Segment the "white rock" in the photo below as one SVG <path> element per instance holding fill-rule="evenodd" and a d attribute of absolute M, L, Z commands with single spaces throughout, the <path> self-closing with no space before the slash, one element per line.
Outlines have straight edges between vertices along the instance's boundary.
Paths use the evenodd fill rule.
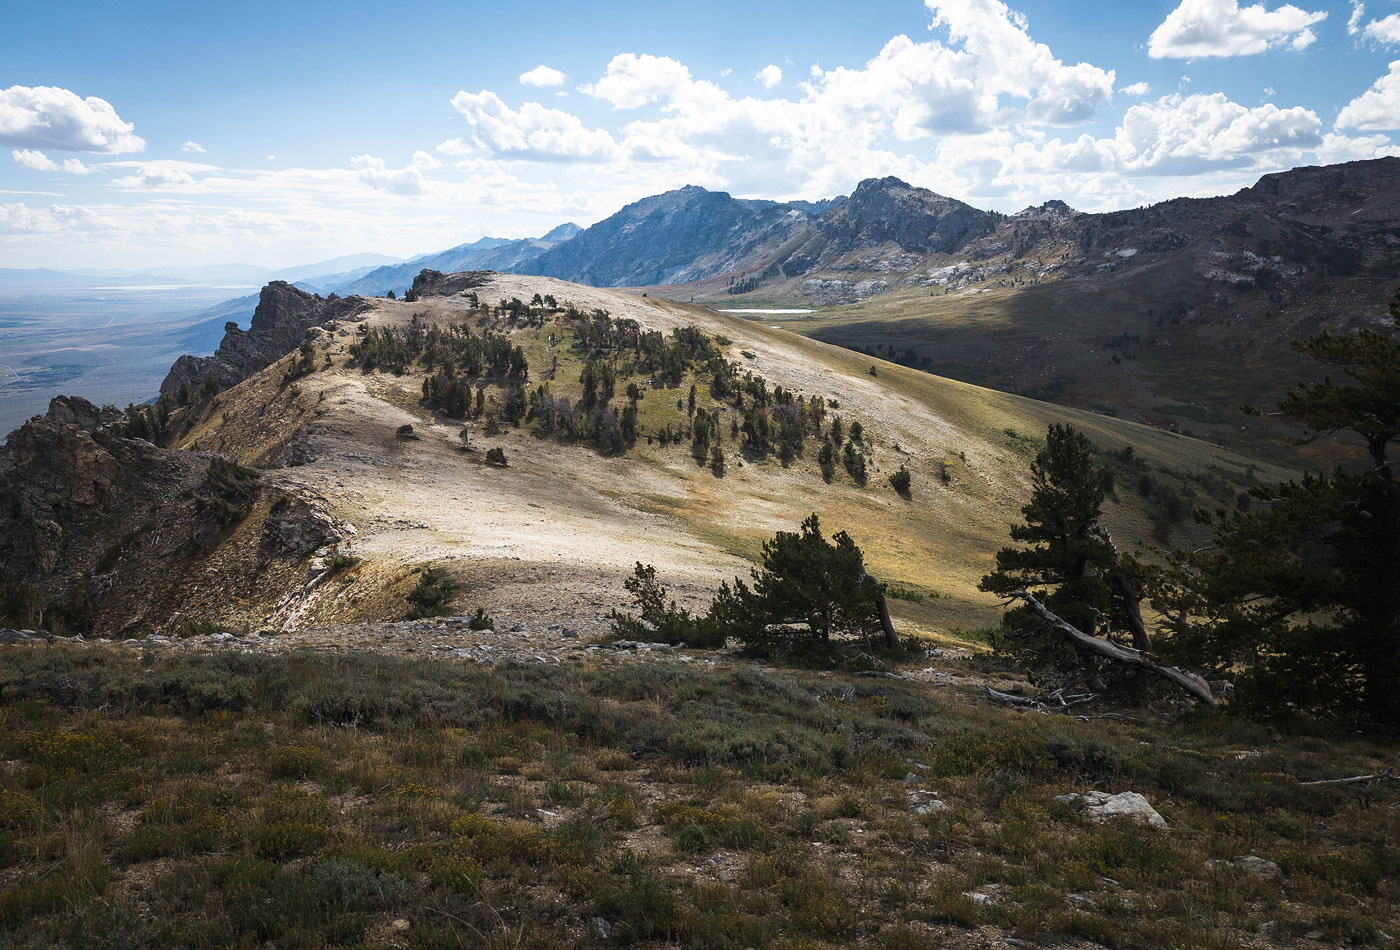
<path fill-rule="evenodd" d="M 1076 794 L 1057 796 L 1056 800 L 1070 805 L 1081 805 L 1091 820 L 1102 822 L 1120 816 L 1124 816 L 1158 829 L 1166 829 L 1167 822 L 1140 793 L 1124 792 L 1114 795 L 1099 791 L 1091 791 L 1082 795 Z"/>

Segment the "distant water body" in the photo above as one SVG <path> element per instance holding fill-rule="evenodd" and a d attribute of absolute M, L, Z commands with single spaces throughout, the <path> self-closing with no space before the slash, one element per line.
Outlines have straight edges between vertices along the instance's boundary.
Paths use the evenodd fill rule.
<path fill-rule="evenodd" d="M 45 411 L 51 398 L 59 394 L 84 396 L 99 405 L 110 403 L 120 406 L 152 399 L 174 359 L 187 349 L 211 352 L 223 330 L 221 321 L 204 333 L 193 332 L 208 309 L 227 300 L 256 292 L 256 285 L 129 285 L 97 287 L 0 289 L 0 438 L 31 416 Z"/>
<path fill-rule="evenodd" d="M 748 315 L 789 315 L 808 314 L 815 313 L 815 310 L 807 309 L 722 309 L 718 312 L 725 313 Z"/>

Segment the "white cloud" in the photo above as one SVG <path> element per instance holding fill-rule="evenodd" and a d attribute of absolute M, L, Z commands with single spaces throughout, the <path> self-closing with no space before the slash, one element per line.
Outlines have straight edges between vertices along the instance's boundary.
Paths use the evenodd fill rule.
<path fill-rule="evenodd" d="M 0 91 L 0 144 L 20 147 L 110 153 L 138 152 L 144 149 L 145 141 L 133 134 L 134 125 L 122 120 L 110 103 L 97 97 L 81 98 L 69 90 L 52 86 L 29 87 L 16 85 Z"/>
<path fill-rule="evenodd" d="M 1309 12 L 1291 4 L 1286 4 L 1270 12 L 1262 2 L 1241 8 L 1237 0 L 1183 0 L 1150 35 L 1148 50 L 1152 58 L 1199 58 L 1253 55 L 1285 43 L 1292 49 L 1303 49 L 1317 39 L 1311 27 L 1327 18 L 1327 12 Z"/>
<path fill-rule="evenodd" d="M 419 167 L 412 165 L 403 169 L 389 169 L 382 158 L 366 154 L 351 157 L 350 167 L 358 172 L 359 180 L 374 188 L 398 194 L 408 195 L 421 193 L 424 188 L 424 178 Z M 427 156 L 421 152 L 415 154 L 415 159 L 419 154 Z"/>
<path fill-rule="evenodd" d="M 198 143 L 193 141 L 186 141 L 182 147 L 182 151 L 198 153 L 206 153 L 207 149 Z"/>
<path fill-rule="evenodd" d="M 265 156 L 265 160 L 270 161 L 275 161 L 278 157 L 274 154 L 269 154 Z"/>
<path fill-rule="evenodd" d="M 1347 31 L 1349 35 L 1360 35 L 1365 39 L 1384 45 L 1400 45 L 1400 14 L 1391 14 L 1381 18 L 1372 20 L 1363 26 L 1362 22 L 1365 17 L 1365 7 L 1361 0 L 1352 0 L 1352 10 L 1347 23 Z"/>
<path fill-rule="evenodd" d="M 770 64 L 759 70 L 754 79 L 766 89 L 771 89 L 780 84 L 782 80 L 782 69 L 776 65 Z"/>
<path fill-rule="evenodd" d="M 623 53 L 616 56 L 609 62 L 604 75 L 598 82 L 580 87 L 581 92 L 609 102 L 616 109 L 634 109 L 663 98 L 672 98 L 680 91 L 693 85 L 688 68 L 674 59 L 646 54 Z M 717 87 L 707 83 L 712 88 L 718 91 Z"/>
<path fill-rule="evenodd" d="M 75 158 L 68 158 L 62 164 L 62 168 L 66 173 L 74 175 L 85 175 L 93 173 L 98 170 L 96 166 L 85 165 L 83 162 Z"/>
<path fill-rule="evenodd" d="M 538 87 L 553 87 L 563 85 L 567 79 L 566 74 L 554 68 L 542 64 L 519 75 L 519 80 L 521 84 Z"/>
<path fill-rule="evenodd" d="M 418 150 L 413 153 L 412 162 L 413 167 L 426 171 L 440 169 L 442 162 L 428 152 L 423 150 Z"/>
<path fill-rule="evenodd" d="M 1149 83 L 1142 81 L 1123 87 L 1120 91 L 1126 95 L 1138 97 L 1144 96 L 1150 93 L 1151 88 Z"/>
<path fill-rule="evenodd" d="M 471 145 L 498 157 L 544 161 L 595 161 L 615 156 L 616 144 L 609 132 L 586 128 L 578 117 L 565 111 L 548 108 L 536 102 L 527 102 L 518 110 L 511 109 L 493 92 L 484 90 L 475 94 L 459 91 L 452 99 L 452 106 L 465 117 L 472 130 Z M 460 139 L 441 144 L 438 149 L 449 154 L 462 154 L 469 146 Z"/>
<path fill-rule="evenodd" d="M 1330 164 L 1391 156 L 1400 156 L 1400 147 L 1393 145 L 1388 135 L 1375 135 L 1351 137 L 1335 133 L 1328 133 L 1317 150 L 1318 162 L 1325 164 Z"/>
<path fill-rule="evenodd" d="M 175 160 L 160 160 L 156 161 L 125 161 L 104 163 L 101 168 L 128 168 L 133 170 L 132 174 L 112 180 L 112 184 L 125 189 L 139 190 L 187 188 L 196 184 L 195 173 L 204 173 L 218 170 L 218 166 Z"/>
<path fill-rule="evenodd" d="M 1362 32 L 1365 38 L 1372 40 L 1383 45 L 1400 45 L 1400 14 L 1391 14 L 1383 18 L 1367 23 Z"/>
<path fill-rule="evenodd" d="M 1228 99 L 1223 93 L 1186 96 L 1171 95 L 1154 102 L 1136 105 L 1127 110 L 1113 140 L 1115 150 L 1124 170 L 1132 173 L 1171 174 L 1194 174 L 1210 170 L 1251 165 L 1251 159 L 1262 153 L 1281 151 L 1297 152 L 1318 146 L 1322 142 L 1321 121 L 1314 112 L 1301 107 L 1281 109 L 1271 103 L 1250 109 Z"/>
<path fill-rule="evenodd" d="M 1338 129 L 1354 129 L 1364 131 L 1379 131 L 1400 129 L 1400 59 L 1389 63 L 1389 72 L 1380 78 L 1364 93 L 1347 104 L 1340 112 L 1335 124 Z"/>
<path fill-rule="evenodd" d="M 56 171 L 60 167 L 41 151 L 28 149 L 17 149 L 12 151 L 12 156 L 14 164 L 19 167 L 39 171 Z"/>
<path fill-rule="evenodd" d="M 1037 124 L 1070 125 L 1086 122 L 1110 98 L 1116 73 L 1084 62 L 1069 66 L 1054 56 L 1049 47 L 1030 38 L 1028 20 L 999 0 L 925 0 L 926 7 L 933 13 L 933 25 L 946 27 L 953 41 L 962 44 L 964 55 L 970 58 L 976 80 L 988 84 L 994 95 L 1003 94 L 1015 99 L 1027 99 L 1023 118 Z"/>

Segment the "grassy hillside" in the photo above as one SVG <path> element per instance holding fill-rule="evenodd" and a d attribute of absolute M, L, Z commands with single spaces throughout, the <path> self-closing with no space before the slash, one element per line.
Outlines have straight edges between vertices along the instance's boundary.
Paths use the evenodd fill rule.
<path fill-rule="evenodd" d="M 1336 450 L 1329 442 L 1299 451 L 1282 440 L 1299 432 L 1281 419 L 1250 417 L 1238 410 L 1246 403 L 1269 409 L 1294 382 L 1317 377 L 1317 367 L 1288 348 L 1289 341 L 1316 332 L 1324 322 L 1360 326 L 1383 313 L 1389 290 L 1377 290 L 1376 281 L 1338 281 L 1325 299 L 1297 295 L 1278 305 L 1251 285 L 1202 278 L 1176 257 L 1085 278 L 1035 282 L 1029 272 L 989 278 L 946 293 L 942 287 L 902 286 L 851 304 L 812 305 L 794 284 L 783 292 L 707 300 L 714 307 L 813 307 L 817 314 L 758 318 L 843 347 L 865 350 L 943 376 L 1188 434 L 1288 464 L 1326 465 Z"/>
<path fill-rule="evenodd" d="M 1301 784 L 1380 770 L 1398 750 L 1344 738 L 1279 737 L 1274 731 L 1209 716 L 1172 724 L 1020 714 L 979 702 L 977 683 L 1009 684 L 945 660 L 921 679 L 892 680 L 725 663 L 707 668 L 670 659 L 485 668 L 457 660 L 413 662 L 373 655 L 167 656 L 117 648 L 0 646 L 0 944 L 22 947 L 582 947 L 969 948 L 996 946 L 1239 948 L 1392 945 L 1397 919 L 1400 826 L 1390 787 Z M 1098 824 L 1056 796 L 1093 789 L 1138 791 L 1164 816 L 1161 830 L 1120 818 Z"/>
<path fill-rule="evenodd" d="M 394 372 L 351 365 L 350 348 L 368 330 L 461 322 L 468 306 L 462 297 L 429 297 L 413 303 L 380 301 L 363 323 L 346 323 L 317 341 L 316 371 L 292 382 L 285 377 L 288 359 L 188 413 L 180 446 L 225 451 L 244 463 L 266 466 L 265 489 L 317 497 L 357 531 L 347 547 L 363 560 L 352 582 L 291 592 L 298 623 L 393 616 L 416 568 L 443 561 L 475 603 L 521 610 L 563 598 L 600 617 L 620 599 L 620 580 L 637 560 L 650 562 L 685 601 L 703 597 L 723 579 L 745 572 L 763 540 L 817 511 L 827 531 L 846 530 L 861 544 L 876 575 L 909 596 L 894 601 L 897 620 L 923 632 L 975 629 L 996 621 L 996 603 L 974 589 L 1028 493 L 1028 467 L 1048 423 L 1068 421 L 1099 443 L 1118 480 L 1106 517 L 1120 545 L 1131 548 L 1154 531 L 1175 541 L 1192 538 L 1188 505 L 1229 505 L 1253 478 L 1277 478 L 1282 472 L 1208 444 L 1126 422 L 955 382 L 707 309 L 531 277 L 495 276 L 479 292 L 483 301 L 545 293 L 586 312 L 597 308 L 663 332 L 693 325 L 723 343 L 724 356 L 774 387 L 823 401 L 828 416 L 862 424 L 869 483 L 858 487 L 839 463 L 829 484 L 816 461 L 820 440 L 810 434 L 791 462 L 743 449 L 731 433 L 743 414 L 709 392 L 708 377 L 694 365 L 674 384 L 653 386 L 646 373 L 619 376 L 611 405 L 625 408 L 627 383 L 642 384 L 636 444 L 613 455 L 560 435 L 541 435 L 538 422 L 488 424 L 502 409 L 509 381 L 485 379 L 487 413 L 465 421 L 432 411 L 421 402 L 426 369 L 418 363 Z M 522 349 L 530 362 L 529 390 L 547 381 L 552 395 L 578 401 L 582 360 L 573 329 L 554 316 L 529 326 L 472 317 L 477 333 L 494 327 Z M 687 426 L 689 386 L 698 381 L 698 410 L 718 413 L 726 468 L 722 477 L 692 459 L 690 441 L 664 445 L 650 435 Z M 218 620 L 264 624 L 271 604 L 253 601 Z M 895 494 L 887 477 L 903 464 L 913 474 L 910 498 Z M 485 449 L 503 448 L 510 467 L 486 465 Z M 1137 489 L 1145 473 L 1155 488 L 1144 496 Z M 396 435 L 402 425 L 412 425 L 415 439 Z M 1116 455 L 1131 445 L 1130 461 Z"/>

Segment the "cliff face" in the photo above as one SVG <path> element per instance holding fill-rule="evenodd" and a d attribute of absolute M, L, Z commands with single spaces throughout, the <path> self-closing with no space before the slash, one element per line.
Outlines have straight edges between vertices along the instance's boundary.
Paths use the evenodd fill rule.
<path fill-rule="evenodd" d="M 198 460 L 194 455 L 164 451 L 143 440 L 118 438 L 107 427 L 116 419 L 80 397 L 56 397 L 46 415 L 34 417 L 12 434 L 0 457 L 0 561 L 12 576 L 42 578 L 60 571 L 68 562 L 95 561 L 102 552 L 95 538 L 106 521 L 129 527 L 129 517 L 138 512 L 154 516 L 180 491 L 197 481 Z"/>
<path fill-rule="evenodd" d="M 217 376 L 222 388 L 230 387 L 271 364 L 298 346 L 308 329 L 334 319 L 351 316 L 364 306 L 364 301 L 357 297 L 323 299 L 318 295 L 307 293 L 283 281 L 274 281 L 263 288 L 248 331 L 241 330 L 235 323 L 227 323 L 225 335 L 216 353 L 210 357 L 180 356 L 160 386 L 160 394 L 175 397 L 183 384 L 196 392 L 209 375 Z"/>

